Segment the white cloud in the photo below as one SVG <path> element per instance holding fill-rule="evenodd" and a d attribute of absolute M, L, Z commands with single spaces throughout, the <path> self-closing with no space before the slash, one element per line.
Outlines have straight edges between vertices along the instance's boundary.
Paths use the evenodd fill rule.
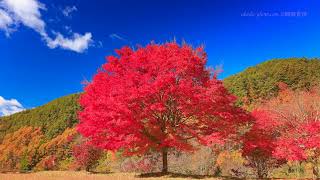
<path fill-rule="evenodd" d="M 126 39 L 115 33 L 111 34 L 108 36 L 112 39 L 116 39 L 124 41 L 126 41 Z"/>
<path fill-rule="evenodd" d="M 76 6 L 69 6 L 65 7 L 62 11 L 63 15 L 67 17 L 71 17 L 71 14 L 76 11 L 78 10 Z"/>
<path fill-rule="evenodd" d="M 1 95 L 0 98 L 0 116 L 6 116 L 22 111 L 26 109 L 15 99 L 12 99 L 8 100 L 4 99 Z"/>
<path fill-rule="evenodd" d="M 40 33 L 45 33 L 45 22 L 41 19 L 41 15 L 40 10 L 45 10 L 45 6 L 41 3 L 36 0 L 3 0 L 0 5 L 3 8 L 12 16 L 14 16 L 12 18 L 30 28 L 31 28 Z"/>
<path fill-rule="evenodd" d="M 51 48 L 62 47 L 60 48 L 71 50 L 80 53 L 87 49 L 92 40 L 92 34 L 90 33 L 86 33 L 83 35 L 79 35 L 81 34 L 74 33 L 72 38 L 68 38 L 62 37 L 64 36 L 59 33 L 57 33 L 57 35 L 55 39 L 54 40 L 50 39 L 47 40 L 47 45 Z"/>
<path fill-rule="evenodd" d="M 92 34 L 88 33 L 81 35 L 78 33 L 73 33 L 73 38 L 66 38 L 60 33 L 55 33 L 56 37 L 52 38 L 49 36 L 46 30 L 46 24 L 41 17 L 41 10 L 46 10 L 45 5 L 41 3 L 37 0 L 0 0 L 0 29 L 6 32 L 7 37 L 12 31 L 11 29 L 16 27 L 19 23 L 34 30 L 40 34 L 42 38 L 46 43 L 49 48 L 60 48 L 74 51 L 80 53 L 86 50 L 89 46 L 92 41 Z M 74 10 L 75 6 L 68 11 L 70 13 Z"/>
<path fill-rule="evenodd" d="M 11 30 L 10 26 L 14 23 L 12 18 L 4 11 L 0 9 L 0 29 L 3 29 L 8 37 L 11 31 L 10 28 Z"/>

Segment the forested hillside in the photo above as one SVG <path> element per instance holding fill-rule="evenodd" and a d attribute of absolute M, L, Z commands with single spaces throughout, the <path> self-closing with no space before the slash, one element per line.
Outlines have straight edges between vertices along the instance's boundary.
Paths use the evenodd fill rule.
<path fill-rule="evenodd" d="M 78 102 L 79 94 L 71 95 L 59 98 L 45 105 L 8 116 L 2 117 L 0 119 L 0 171 L 14 171 L 18 170 L 23 171 L 27 171 L 33 169 L 46 169 L 51 166 L 56 166 L 61 161 L 66 160 L 72 156 L 71 151 L 72 146 L 71 145 L 73 142 L 68 139 L 76 136 L 77 134 L 74 127 L 77 122 L 77 112 L 79 108 Z M 55 164 L 49 164 L 54 160 Z"/>
<path fill-rule="evenodd" d="M 279 82 L 282 82 L 288 85 L 288 87 L 294 90 L 297 89 L 308 89 L 314 86 L 319 84 L 320 80 L 320 63 L 319 59 L 291 58 L 287 59 L 276 59 L 264 62 L 258 65 L 248 68 L 244 71 L 224 79 L 224 83 L 227 88 L 234 94 L 240 98 L 241 104 L 248 105 L 263 100 L 268 99 L 277 95 L 279 90 L 278 85 Z"/>
<path fill-rule="evenodd" d="M 80 94 L 71 95 L 59 98 L 45 105 L 8 116 L 4 117 L 0 117 L 0 141 L 6 134 L 11 133 L 25 126 L 29 126 L 41 128 L 42 131 L 47 139 L 51 139 L 56 136 L 62 133 L 65 129 L 69 127 L 73 127 L 77 122 L 76 112 L 79 110 L 78 99 Z"/>

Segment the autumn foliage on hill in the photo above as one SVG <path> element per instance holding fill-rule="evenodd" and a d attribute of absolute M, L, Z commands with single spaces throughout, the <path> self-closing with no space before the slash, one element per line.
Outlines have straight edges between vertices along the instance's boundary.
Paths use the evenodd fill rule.
<path fill-rule="evenodd" d="M 285 89 L 279 97 L 271 101 L 266 105 L 266 109 L 278 115 L 276 120 L 281 121 L 281 126 L 278 128 L 281 135 L 277 142 L 277 147 L 274 154 L 277 158 L 281 158 L 293 161 L 301 161 L 306 160 L 314 165 L 314 173 L 318 178 L 320 174 L 318 167 L 320 154 L 320 92 L 319 88 L 314 88 L 309 91 L 296 92 Z"/>
<path fill-rule="evenodd" d="M 277 162 L 282 160 L 291 161 L 306 161 L 313 164 L 313 172 L 316 177 L 320 176 L 318 167 L 320 155 L 320 120 L 320 93 L 319 88 L 314 88 L 309 91 L 293 91 L 289 89 L 283 83 L 280 86 L 281 91 L 278 97 L 272 99 L 261 106 L 258 111 L 252 112 L 255 117 L 255 124 L 247 135 L 244 144 L 244 155 L 252 158 L 254 153 L 259 153 L 259 158 L 265 157 L 270 161 Z M 264 163 L 268 162 L 267 160 L 263 160 Z M 257 159 L 254 163 L 258 163 Z"/>
<path fill-rule="evenodd" d="M 72 157 L 72 152 L 71 150 L 74 144 L 74 142 L 69 139 L 78 135 L 77 131 L 73 128 L 74 129 L 69 128 L 60 135 L 51 140 L 46 140 L 44 135 L 40 128 L 30 127 L 22 127 L 18 131 L 6 135 L 0 145 L 0 171 L 28 171 L 33 169 L 40 170 L 50 170 L 59 169 L 59 163 L 67 158 Z"/>
<path fill-rule="evenodd" d="M 41 156 L 41 160 L 37 165 L 36 169 L 41 170 L 51 170 L 58 169 L 59 161 L 65 160 L 67 158 L 72 157 L 72 148 L 75 143 L 71 140 L 76 136 L 78 136 L 78 134 L 75 128 L 68 128 L 61 134 L 52 139 L 51 140 L 44 143 L 39 147 L 38 151 Z"/>
<path fill-rule="evenodd" d="M 26 170 L 31 167 L 26 166 L 34 166 L 36 162 L 32 162 L 35 160 L 37 153 L 36 149 L 40 146 L 41 141 L 43 137 L 43 135 L 40 128 L 24 127 L 15 132 L 11 134 L 6 135 L 4 139 L 0 145 L 0 170 L 3 171 L 22 170 Z M 25 163 L 25 167 L 21 167 L 23 160 Z"/>
<path fill-rule="evenodd" d="M 0 143 L 6 134 L 12 133 L 24 127 L 32 127 L 41 128 L 42 131 L 45 137 L 49 140 L 63 133 L 67 128 L 71 128 L 78 123 L 77 112 L 80 107 L 78 103 L 79 94 L 73 94 L 63 97 L 59 98 L 47 104 L 33 109 L 29 109 L 12 115 L 10 116 L 0 117 Z"/>
<path fill-rule="evenodd" d="M 238 127 L 246 123 L 249 119 L 247 114 L 241 109 L 234 106 L 236 98 L 225 89 L 221 81 L 216 78 L 216 73 L 205 67 L 208 58 L 202 48 L 194 49 L 187 44 L 181 45 L 174 42 L 160 45 L 156 44 L 150 44 L 145 47 L 140 47 L 136 50 L 126 47 L 116 51 L 119 56 L 111 56 L 107 57 L 108 62 L 102 66 L 91 82 L 85 87 L 85 93 L 81 96 L 80 103 L 83 109 L 80 113 L 80 122 L 77 130 L 84 136 L 90 139 L 92 144 L 105 149 L 112 150 L 122 149 L 127 155 L 138 154 L 143 154 L 152 150 L 161 152 L 163 157 L 163 172 L 167 172 L 167 153 L 172 149 L 183 151 L 192 151 L 195 147 L 190 143 L 191 139 L 205 145 L 222 144 L 227 139 L 238 133 Z"/>

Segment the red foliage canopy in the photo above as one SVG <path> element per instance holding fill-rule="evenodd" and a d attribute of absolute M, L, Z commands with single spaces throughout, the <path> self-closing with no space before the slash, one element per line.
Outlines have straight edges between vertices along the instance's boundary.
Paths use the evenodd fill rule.
<path fill-rule="evenodd" d="M 244 148 L 244 152 L 250 152 L 251 147 L 256 146 L 268 154 L 278 159 L 291 160 L 289 161 L 301 160 L 305 160 L 309 158 L 318 158 L 320 155 L 320 103 L 320 91 L 316 88 L 310 91 L 306 91 L 296 92 L 288 89 L 283 85 L 280 93 L 278 97 L 272 99 L 261 106 L 258 115 L 254 111 L 252 115 L 256 115 L 256 122 L 248 136 Z"/>
<path fill-rule="evenodd" d="M 246 133 L 244 140 L 243 150 L 243 154 L 246 156 L 252 156 L 255 154 L 260 157 L 263 158 L 272 158 L 272 154 L 276 147 L 276 140 L 277 136 L 275 134 L 275 129 L 278 124 L 279 123 L 275 121 L 274 122 L 271 114 L 265 111 L 259 110 L 253 110 L 252 115 L 255 120 L 255 122 L 253 126 L 250 131 Z"/>
<path fill-rule="evenodd" d="M 271 168 L 277 167 L 285 161 L 274 159 L 273 153 L 277 147 L 277 143 L 278 133 L 277 129 L 282 123 L 276 120 L 275 115 L 267 111 L 261 110 L 255 110 L 251 113 L 255 121 L 252 128 L 245 134 L 243 142 L 243 156 L 245 156 L 248 161 L 247 165 L 255 169 L 257 174 L 258 178 L 266 178 Z"/>
<path fill-rule="evenodd" d="M 119 57 L 113 56 L 106 57 L 109 62 L 105 63 L 95 76 L 92 82 L 85 87 L 85 93 L 81 96 L 80 103 L 83 109 L 80 113 L 80 122 L 77 129 L 81 134 L 90 139 L 93 144 L 108 150 L 115 150 L 122 148 L 129 154 L 145 153 L 151 149 L 158 150 L 165 148 L 174 148 L 180 150 L 194 150 L 188 139 L 195 139 L 204 144 L 221 143 L 232 134 L 236 134 L 238 126 L 248 120 L 247 115 L 244 111 L 234 106 L 235 97 L 227 92 L 221 81 L 217 79 L 215 74 L 205 67 L 207 58 L 202 48 L 193 49 L 189 44 L 180 46 L 175 43 L 167 43 L 162 45 L 152 44 L 133 50 L 128 46 L 116 51 Z"/>
<path fill-rule="evenodd" d="M 273 155 L 279 159 L 284 159 L 293 161 L 296 160 L 305 160 L 309 158 L 319 157 L 320 149 L 320 120 L 320 92 L 318 88 L 315 88 L 309 91 L 297 92 L 284 88 L 278 97 L 272 100 L 265 105 L 266 110 L 276 115 L 273 120 L 281 123 L 277 128 L 279 136 L 277 139 L 277 147 L 274 152 Z"/>
<path fill-rule="evenodd" d="M 80 167 L 81 168 L 83 168 L 88 171 L 95 165 L 97 164 L 97 162 L 101 156 L 103 151 L 91 145 L 84 141 L 77 145 L 73 146 L 72 151 L 75 161 Z"/>

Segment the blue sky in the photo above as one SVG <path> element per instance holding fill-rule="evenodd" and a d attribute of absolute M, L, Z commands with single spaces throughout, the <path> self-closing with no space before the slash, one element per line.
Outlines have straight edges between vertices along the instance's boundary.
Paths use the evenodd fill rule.
<path fill-rule="evenodd" d="M 175 39 L 179 41 L 183 40 L 195 46 L 204 44 L 209 57 L 208 66 L 222 65 L 224 70 L 219 78 L 223 78 L 243 70 L 248 67 L 273 58 L 298 57 L 320 57 L 320 33 L 319 29 L 320 11 L 320 3 L 316 1 L 286 0 L 206 0 L 153 0 L 110 0 L 106 1 L 96 0 L 53 0 L 1 0 L 0 5 L 0 104 L 0 115 L 15 112 L 21 109 L 35 107 L 46 103 L 58 97 L 82 91 L 83 87 L 81 82 L 86 79 L 90 80 L 99 66 L 105 62 L 104 57 L 114 53 L 113 50 L 125 45 L 148 44 L 151 40 L 160 43 Z"/>

